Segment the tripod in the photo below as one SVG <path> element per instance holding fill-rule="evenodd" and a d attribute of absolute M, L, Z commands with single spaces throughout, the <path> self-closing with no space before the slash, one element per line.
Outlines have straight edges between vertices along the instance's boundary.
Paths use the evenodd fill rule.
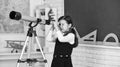
<path fill-rule="evenodd" d="M 39 22 L 37 22 L 33 27 L 32 25 L 32 21 L 29 25 L 29 28 L 27 32 L 27 36 L 25 41 L 25 45 L 23 46 L 21 54 L 17 62 L 17 67 L 21 66 L 20 65 L 20 63 L 22 63 L 27 62 L 29 65 L 30 67 L 33 62 L 35 63 L 36 62 L 42 62 L 47 63 L 47 61 L 44 55 L 41 47 L 39 41 L 37 37 L 36 30 L 35 32 L 34 27 L 36 27 L 37 26 Z M 28 41 L 31 36 L 32 38 L 33 34 L 35 37 L 35 41 L 36 39 L 37 45 L 38 45 L 41 52 L 42 56 L 44 60 L 42 61 L 39 60 L 35 58 L 33 59 L 30 58 L 30 49 L 28 52 L 28 59 L 24 60 L 22 60 L 23 54 L 26 48 L 27 44 L 27 42 L 31 42 L 29 41 Z M 29 46 L 29 48 L 30 48 L 30 47 Z"/>

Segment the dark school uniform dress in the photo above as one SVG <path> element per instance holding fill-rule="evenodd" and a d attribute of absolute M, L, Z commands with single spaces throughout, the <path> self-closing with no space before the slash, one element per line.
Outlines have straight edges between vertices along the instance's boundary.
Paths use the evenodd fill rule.
<path fill-rule="evenodd" d="M 71 54 L 73 49 L 73 45 L 75 44 L 71 44 L 67 42 L 60 42 L 57 37 L 56 41 L 55 48 L 53 56 L 53 58 L 52 62 L 51 67 L 73 67 L 71 59 Z M 69 31 L 68 35 L 70 33 Z M 73 32 L 73 34 L 74 34 L 74 33 Z"/>

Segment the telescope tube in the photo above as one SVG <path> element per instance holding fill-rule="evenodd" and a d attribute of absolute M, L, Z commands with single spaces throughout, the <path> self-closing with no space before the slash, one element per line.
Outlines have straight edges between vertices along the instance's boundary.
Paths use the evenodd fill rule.
<path fill-rule="evenodd" d="M 40 22 L 41 20 L 42 19 L 38 18 L 27 16 L 23 16 L 20 12 L 12 11 L 11 11 L 9 15 L 10 19 L 17 20 L 22 20 L 32 22 Z"/>

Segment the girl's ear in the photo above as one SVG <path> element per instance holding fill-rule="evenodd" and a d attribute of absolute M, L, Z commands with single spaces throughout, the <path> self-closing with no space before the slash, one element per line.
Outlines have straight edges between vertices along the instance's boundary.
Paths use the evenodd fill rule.
<path fill-rule="evenodd" d="M 69 28 L 73 27 L 72 26 L 72 24 L 69 24 Z"/>

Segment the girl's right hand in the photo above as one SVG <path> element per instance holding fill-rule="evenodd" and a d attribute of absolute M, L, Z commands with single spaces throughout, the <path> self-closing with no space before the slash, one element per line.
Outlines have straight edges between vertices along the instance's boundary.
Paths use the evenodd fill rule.
<path fill-rule="evenodd" d="M 53 22 L 54 26 L 56 31 L 59 31 L 58 23 L 57 22 Z"/>

